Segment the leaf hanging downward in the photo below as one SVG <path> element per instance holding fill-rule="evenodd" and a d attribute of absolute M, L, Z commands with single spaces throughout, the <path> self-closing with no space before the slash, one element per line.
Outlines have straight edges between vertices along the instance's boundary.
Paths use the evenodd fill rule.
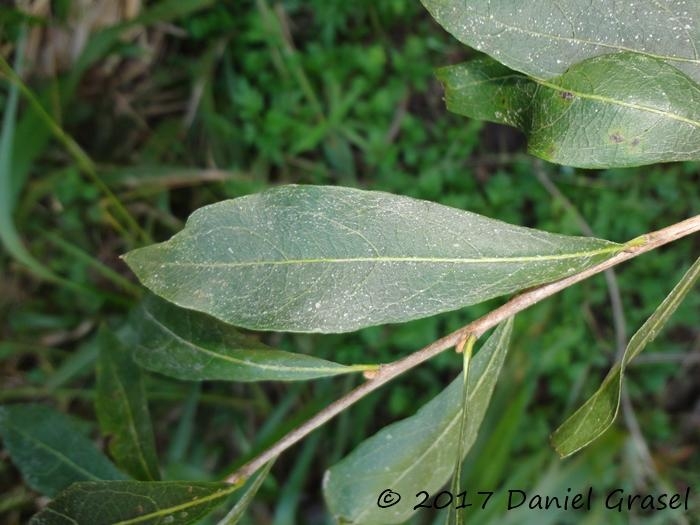
<path fill-rule="evenodd" d="M 95 406 L 102 433 L 110 438 L 109 447 L 112 456 L 119 465 L 137 479 L 145 481 L 154 481 L 160 478 L 153 431 L 143 381 L 143 372 L 133 361 L 130 353 L 111 331 L 105 327 L 101 327 L 97 339 L 100 352 L 97 368 L 97 394 Z"/>
<path fill-rule="evenodd" d="M 420 489 L 432 493 L 447 481 L 454 470 L 459 446 L 460 425 L 463 420 L 464 378 L 461 374 L 444 390 L 412 416 L 388 426 L 362 443 L 349 455 L 327 471 L 324 480 L 324 494 L 329 508 L 340 522 L 366 525 L 403 523 L 414 513 L 415 495 Z M 461 451 L 464 456 L 475 441 L 507 352 L 512 326 L 511 318 L 498 327 L 471 361 L 468 380 L 469 417 L 466 421 Z M 378 507 L 378 499 L 387 489 L 402 496 L 397 504 L 387 508 Z"/>
<path fill-rule="evenodd" d="M 629 341 L 621 362 L 612 368 L 595 394 L 560 426 L 552 435 L 552 443 L 557 452 L 563 457 L 570 455 L 590 444 L 608 429 L 616 418 L 619 408 L 624 370 L 631 360 L 639 354 L 656 336 L 700 277 L 700 257 L 691 267 L 661 304 Z"/>

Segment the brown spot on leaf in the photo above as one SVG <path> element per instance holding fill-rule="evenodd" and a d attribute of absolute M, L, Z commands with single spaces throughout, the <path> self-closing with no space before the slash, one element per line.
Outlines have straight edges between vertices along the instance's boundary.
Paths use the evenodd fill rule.
<path fill-rule="evenodd" d="M 571 92 L 568 91 L 564 91 L 560 93 L 560 97 L 563 99 L 567 101 L 569 101 L 573 100 L 574 96 L 575 95 Z"/>
<path fill-rule="evenodd" d="M 632 140 L 631 145 L 634 147 L 638 145 L 639 145 L 640 141 L 638 138 L 636 138 Z"/>
<path fill-rule="evenodd" d="M 610 141 L 617 144 L 624 142 L 624 138 L 621 134 L 616 132 L 617 133 L 612 133 L 609 137 Z"/>

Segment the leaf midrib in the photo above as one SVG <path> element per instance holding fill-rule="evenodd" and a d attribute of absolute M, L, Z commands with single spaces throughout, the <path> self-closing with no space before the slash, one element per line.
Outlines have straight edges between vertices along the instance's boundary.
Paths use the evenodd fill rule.
<path fill-rule="evenodd" d="M 123 409 L 126 413 L 127 417 L 127 431 L 137 451 L 138 461 L 143 469 L 143 472 L 147 474 L 151 480 L 158 479 L 151 470 L 149 462 L 146 458 L 146 453 L 144 449 L 145 445 L 140 438 L 136 422 L 134 413 L 131 406 L 126 387 L 115 368 L 115 363 L 110 360 L 109 364 L 112 377 L 116 384 L 123 404 Z"/>
<path fill-rule="evenodd" d="M 664 117 L 691 125 L 700 129 L 700 121 L 695 120 L 673 113 L 652 107 L 623 101 L 609 97 L 588 93 L 578 91 L 563 87 L 547 81 L 533 78 L 533 81 L 540 85 L 559 92 L 565 92 L 579 97 L 583 99 L 594 100 L 606 104 L 615 105 L 632 109 L 639 111 L 643 111 L 660 115 Z"/>
<path fill-rule="evenodd" d="M 385 262 L 394 263 L 421 263 L 444 264 L 489 264 L 531 262 L 566 260 L 580 258 L 587 258 L 599 255 L 617 252 L 623 250 L 625 245 L 615 245 L 596 250 L 559 254 L 524 256 L 498 257 L 462 258 L 454 257 L 420 257 L 388 256 L 366 257 L 328 258 L 311 258 L 226 262 L 199 262 L 165 261 L 158 264 L 162 267 L 168 266 L 183 267 L 198 267 L 213 268 L 217 267 L 228 268 L 264 266 L 274 266 L 320 264 L 340 264 Z"/>
<path fill-rule="evenodd" d="M 22 428 L 10 421 L 8 427 L 9 427 L 29 441 L 33 442 L 39 449 L 44 449 L 46 453 L 55 457 L 61 462 L 78 472 L 84 475 L 88 480 L 101 481 L 101 479 L 72 460 L 62 452 L 52 447 L 45 442 L 40 440 L 28 433 Z"/>
<path fill-rule="evenodd" d="M 115 523 L 115 525 L 129 525 L 143 522 L 158 517 L 166 517 L 178 511 L 208 503 L 225 497 L 239 489 L 241 485 L 235 484 L 226 488 L 220 489 L 215 492 L 192 501 L 159 509 L 150 513 L 138 517 L 120 521 Z"/>

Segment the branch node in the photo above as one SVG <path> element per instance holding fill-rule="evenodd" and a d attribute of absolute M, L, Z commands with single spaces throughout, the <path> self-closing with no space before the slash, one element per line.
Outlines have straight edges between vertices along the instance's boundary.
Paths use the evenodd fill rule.
<path fill-rule="evenodd" d="M 465 331 L 460 337 L 458 341 L 455 346 L 455 350 L 457 354 L 463 353 L 465 347 L 470 340 L 475 340 L 476 336 L 473 332 L 469 331 Z"/>
<path fill-rule="evenodd" d="M 365 370 L 362 374 L 365 379 L 370 380 L 371 380 L 377 377 L 381 369 L 381 365 L 378 367 L 374 368 Z"/>

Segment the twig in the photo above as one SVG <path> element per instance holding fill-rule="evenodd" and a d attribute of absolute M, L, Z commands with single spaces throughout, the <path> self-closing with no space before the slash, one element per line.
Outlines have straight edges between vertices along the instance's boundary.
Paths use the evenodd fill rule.
<path fill-rule="evenodd" d="M 698 231 L 700 231 L 700 215 L 691 218 L 660 230 L 641 236 L 626 243 L 624 250 L 605 261 L 574 275 L 527 290 L 494 310 L 446 336 L 401 359 L 381 366 L 376 374 L 364 383 L 329 405 L 303 424 L 291 431 L 270 447 L 228 476 L 225 481 L 229 483 L 237 483 L 247 478 L 268 462 L 295 444 L 316 429 L 370 393 L 409 370 L 456 345 L 468 334 L 477 338 L 506 319 L 555 294 L 577 283 L 635 257 Z"/>

